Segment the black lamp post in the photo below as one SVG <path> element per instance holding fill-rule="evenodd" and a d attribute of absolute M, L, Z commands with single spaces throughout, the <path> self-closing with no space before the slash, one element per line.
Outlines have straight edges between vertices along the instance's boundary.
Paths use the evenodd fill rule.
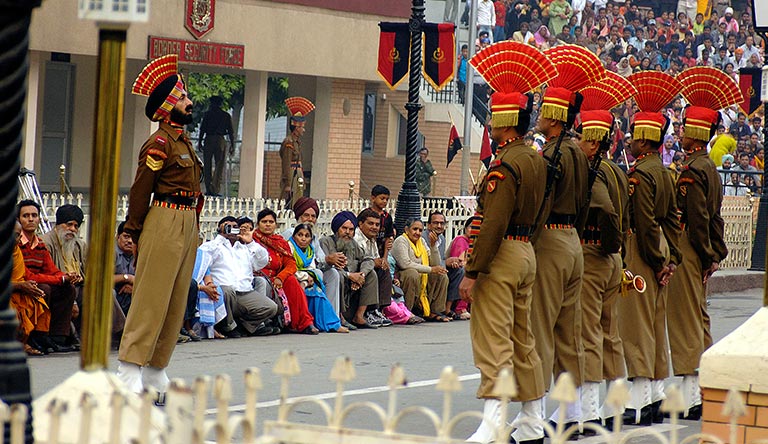
<path fill-rule="evenodd" d="M 417 218 L 421 216 L 420 198 L 415 180 L 415 171 L 418 158 L 418 122 L 419 112 L 422 106 L 419 102 L 419 91 L 421 80 L 422 58 L 422 29 L 424 21 L 424 0 L 412 0 L 412 13 L 409 23 L 409 28 L 411 35 L 411 45 L 408 101 L 405 105 L 407 112 L 406 143 L 406 156 L 404 181 L 398 196 L 395 220 L 395 227 L 398 232 L 402 232 L 406 220 L 413 217 Z"/>
<path fill-rule="evenodd" d="M 14 244 L 15 205 L 18 194 L 19 153 L 21 149 L 28 64 L 29 28 L 32 10 L 41 4 L 41 0 L 0 0 L 0 46 L 0 117 L 0 166 L 0 189 L 5 190 L 0 196 L 0 399 L 7 404 L 23 404 L 30 408 L 25 433 L 25 443 L 32 443 L 31 397 L 29 368 L 22 345 L 16 338 L 17 322 L 15 311 L 10 307 L 12 259 Z M 10 442 L 10 430 L 6 423 L 3 432 L 5 442 Z"/>

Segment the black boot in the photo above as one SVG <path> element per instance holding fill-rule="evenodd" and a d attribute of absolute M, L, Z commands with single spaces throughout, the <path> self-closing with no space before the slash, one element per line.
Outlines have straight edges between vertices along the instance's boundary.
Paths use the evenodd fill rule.
<path fill-rule="evenodd" d="M 578 440 L 580 433 L 577 427 L 574 432 L 568 437 L 568 440 Z M 564 425 L 563 430 L 564 432 L 572 426 L 579 424 L 576 422 L 569 422 Z M 552 429 L 557 430 L 557 422 L 549 420 L 548 422 Z M 545 428 L 545 437 L 549 437 L 547 432 Z"/>
<path fill-rule="evenodd" d="M 698 421 L 701 419 L 702 413 L 702 404 L 698 404 L 698 405 L 689 408 L 688 411 L 688 415 L 683 418 L 684 420 Z"/>
<path fill-rule="evenodd" d="M 636 409 L 626 409 L 623 415 L 623 425 L 635 425 L 648 426 L 653 423 L 653 412 L 650 404 L 642 407 L 639 422 L 635 422 L 636 420 Z"/>
<path fill-rule="evenodd" d="M 69 341 L 67 336 L 59 335 L 52 335 L 54 336 L 49 336 L 50 342 L 52 345 L 54 352 L 59 353 L 66 353 L 75 351 L 75 348 L 68 344 Z"/>
<path fill-rule="evenodd" d="M 584 427 L 582 426 L 583 430 L 581 433 L 581 435 L 586 437 L 593 436 L 597 435 L 598 432 L 591 428 Z M 594 420 L 589 420 L 584 422 L 584 426 L 586 424 L 591 424 L 598 425 L 602 426 L 602 420 L 600 419 L 592 419 Z"/>
<path fill-rule="evenodd" d="M 509 443 L 512 444 L 543 444 L 544 440 L 543 436 L 542 438 L 527 440 L 520 441 L 519 443 L 512 437 L 510 435 Z"/>
<path fill-rule="evenodd" d="M 664 422 L 664 417 L 665 417 L 664 413 L 660 409 L 662 401 L 657 401 L 651 404 L 652 412 L 652 422 L 659 424 Z"/>

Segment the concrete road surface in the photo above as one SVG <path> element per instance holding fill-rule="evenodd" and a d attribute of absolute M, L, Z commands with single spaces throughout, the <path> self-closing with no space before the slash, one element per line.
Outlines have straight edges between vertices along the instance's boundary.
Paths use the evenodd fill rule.
<path fill-rule="evenodd" d="M 434 323 L 411 326 L 397 326 L 376 330 L 357 331 L 349 334 L 326 333 L 318 336 L 282 335 L 273 337 L 214 340 L 178 345 L 168 371 L 171 378 L 181 378 L 190 383 L 199 375 L 229 374 L 234 388 L 231 411 L 241 411 L 244 404 L 243 375 L 246 368 L 257 367 L 261 369 L 264 388 L 259 394 L 259 421 L 276 418 L 280 383 L 272 368 L 281 351 L 288 349 L 295 351 L 300 361 L 301 374 L 294 379 L 290 388 L 290 397 L 311 396 L 332 401 L 336 388 L 329 375 L 335 359 L 341 355 L 349 356 L 355 363 L 357 378 L 346 386 L 346 402 L 372 401 L 386 407 L 388 397 L 386 384 L 391 365 L 399 362 L 405 369 L 409 386 L 398 393 L 398 408 L 417 405 L 429 407 L 439 414 L 442 410 L 442 394 L 434 388 L 443 367 L 450 365 L 461 375 L 462 389 L 454 398 L 453 414 L 470 410 L 482 411 L 482 402 L 474 398 L 480 375 L 473 365 L 468 333 L 469 322 L 456 321 L 447 324 Z M 762 288 L 735 293 L 712 294 L 710 310 L 714 337 L 717 341 L 738 326 L 761 306 Z M 79 355 L 73 353 L 29 359 L 34 397 L 38 397 L 79 369 Z M 325 418 L 318 407 L 300 407 L 290 418 L 295 422 L 322 424 Z M 433 431 L 419 416 L 403 421 L 399 430 L 411 433 L 432 435 Z M 373 428 L 378 421 L 371 415 L 363 413 L 346 419 L 345 426 L 359 428 Z M 454 436 L 459 439 L 469 436 L 477 426 L 477 421 L 468 419 L 459 423 Z M 700 422 L 683 421 L 679 431 L 681 438 L 700 432 Z M 601 437 L 581 438 L 584 444 L 598 443 Z M 652 437 L 632 438 L 633 443 L 651 442 Z M 668 432 L 670 424 L 654 425 L 657 431 Z M 112 353 L 110 360 L 111 370 L 116 368 L 116 353 Z M 510 405 L 510 416 L 518 412 L 518 404 Z M 548 403 L 548 415 L 555 407 L 554 403 Z M 674 298 L 670 298 L 669 307 L 674 310 Z M 675 382 L 677 378 L 670 378 L 669 383 Z M 209 409 L 214 405 L 209 399 Z"/>

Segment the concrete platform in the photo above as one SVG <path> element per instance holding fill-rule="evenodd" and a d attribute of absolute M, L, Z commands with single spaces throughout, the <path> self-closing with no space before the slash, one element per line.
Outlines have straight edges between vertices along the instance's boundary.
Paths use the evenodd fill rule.
<path fill-rule="evenodd" d="M 763 288 L 765 280 L 765 273 L 758 271 L 750 271 L 746 269 L 728 269 L 717 271 L 710 279 L 707 286 L 707 290 L 708 295 L 731 292 L 737 292 L 757 288 Z"/>

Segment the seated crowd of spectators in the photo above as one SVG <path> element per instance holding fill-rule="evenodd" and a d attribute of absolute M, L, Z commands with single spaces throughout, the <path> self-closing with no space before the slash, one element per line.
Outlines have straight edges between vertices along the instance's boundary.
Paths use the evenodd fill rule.
<path fill-rule="evenodd" d="M 607 69 L 625 77 L 643 70 L 662 71 L 674 76 L 687 67 L 710 66 L 723 70 L 738 83 L 740 68 L 763 67 L 766 42 L 755 30 L 749 5 L 736 12 L 732 6 L 720 5 L 707 15 L 685 6 L 692 2 L 627 0 L 476 0 L 478 4 L 476 52 L 496 41 L 509 39 L 532 45 L 542 50 L 563 44 L 574 44 L 584 46 L 597 55 Z M 709 144 L 710 156 L 722 173 L 725 195 L 744 195 L 761 191 L 764 154 L 763 107 L 759 107 L 752 116 L 748 116 L 736 106 L 721 111 L 723 121 L 717 135 Z M 686 103 L 679 97 L 664 110 L 671 122 L 661 154 L 665 165 L 677 175 L 685 155 L 681 148 L 683 111 Z M 639 110 L 632 99 L 612 110 L 615 118 L 614 147 L 611 153 L 614 161 L 629 166 L 634 160 L 628 150 L 630 137 L 629 128 L 633 115 Z M 541 93 L 534 93 L 534 109 L 526 142 L 541 151 L 545 140 L 536 130 L 535 125 L 541 103 Z M 466 85 L 468 50 L 465 44 L 458 58 L 457 85 L 460 98 Z M 472 79 L 475 99 L 487 103 L 492 91 L 480 76 L 475 74 Z M 467 15 L 466 10 L 462 22 L 466 25 Z"/>
<path fill-rule="evenodd" d="M 441 212 L 433 212 L 425 223 L 416 219 L 407 221 L 404 233 L 395 233 L 392 217 L 385 211 L 391 194 L 385 186 L 377 185 L 372 189 L 371 206 L 356 214 L 344 210 L 334 216 L 331 225 L 332 233 L 322 237 L 315 229 L 319 209 L 316 200 L 302 197 L 294 204 L 295 224 L 278 234 L 277 215 L 270 209 L 262 209 L 255 218 L 227 216 L 218 221 L 216 237 L 198 247 L 182 329 L 179 334 L 179 342 L 296 333 L 313 335 L 323 332 L 347 333 L 359 329 L 376 329 L 397 324 L 418 324 L 426 321 L 444 322 L 469 319 L 468 306 L 457 295 L 469 242 L 465 232 L 447 246 L 445 237 L 446 219 Z M 13 293 L 11 303 L 20 321 L 18 336 L 29 356 L 79 350 L 79 308 L 82 304 L 87 246 L 78 234 L 84 218 L 82 210 L 73 204 L 57 208 L 55 225 L 50 232 L 40 235 L 40 205 L 32 200 L 23 200 L 17 204 L 17 242 L 14 254 Z M 135 271 L 134 246 L 122 223 L 118 226 L 115 242 L 116 259 L 113 280 L 113 345 L 118 344 L 131 302 Z"/>

